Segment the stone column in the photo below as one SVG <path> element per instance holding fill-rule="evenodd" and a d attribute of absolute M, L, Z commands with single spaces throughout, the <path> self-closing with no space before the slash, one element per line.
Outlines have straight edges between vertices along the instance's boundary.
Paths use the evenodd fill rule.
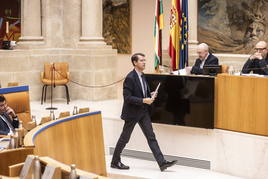
<path fill-rule="evenodd" d="M 82 0 L 82 33 L 80 39 L 80 43 L 93 44 L 105 44 L 104 41 L 104 39 L 102 35 L 102 25 L 103 13 L 102 0 Z"/>
<path fill-rule="evenodd" d="M 42 24 L 41 17 L 41 0 L 22 0 L 21 3 L 21 38 L 20 36 L 18 46 L 23 45 L 21 46 L 32 44 L 36 45 L 44 43 L 43 42 L 42 31 L 42 27 L 41 22 Z"/>
<path fill-rule="evenodd" d="M 188 3 L 189 3 L 188 8 L 189 8 L 188 12 L 189 24 L 189 59 L 190 64 L 194 61 L 196 54 L 196 50 L 198 42 L 198 0 L 189 0 Z"/>

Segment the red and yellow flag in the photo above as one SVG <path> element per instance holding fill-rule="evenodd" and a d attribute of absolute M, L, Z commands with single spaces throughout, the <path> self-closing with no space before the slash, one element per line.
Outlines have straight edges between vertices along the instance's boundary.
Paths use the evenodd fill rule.
<path fill-rule="evenodd" d="M 171 65 L 173 70 L 177 70 L 179 67 L 180 48 L 181 32 L 181 13 L 180 4 L 180 0 L 172 0 L 172 5 L 170 19 L 170 32 L 169 51 L 169 55 L 171 58 Z"/>

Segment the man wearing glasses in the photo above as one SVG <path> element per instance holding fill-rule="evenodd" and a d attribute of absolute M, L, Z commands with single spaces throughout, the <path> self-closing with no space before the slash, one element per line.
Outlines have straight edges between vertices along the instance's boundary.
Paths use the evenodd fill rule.
<path fill-rule="evenodd" d="M 267 43 L 263 41 L 259 41 L 255 46 L 255 53 L 249 57 L 249 58 L 245 64 L 244 65 L 242 71 L 242 73 L 250 73 L 252 70 L 254 74 L 267 75 L 268 75 L 268 58 L 267 51 L 268 53 L 267 47 Z"/>
<path fill-rule="evenodd" d="M 14 134 L 15 130 L 16 127 L 17 129 L 19 125 L 19 121 L 16 114 L 15 114 L 14 110 L 7 105 L 5 97 L 2 95 L 0 95 L 0 135 L 10 135 Z"/>

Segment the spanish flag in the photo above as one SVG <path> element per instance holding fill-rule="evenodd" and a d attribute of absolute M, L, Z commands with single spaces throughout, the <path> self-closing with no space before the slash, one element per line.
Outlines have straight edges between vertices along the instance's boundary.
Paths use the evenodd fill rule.
<path fill-rule="evenodd" d="M 172 0 L 172 5 L 170 19 L 170 31 L 169 50 L 169 55 L 171 58 L 171 65 L 173 70 L 175 70 L 179 69 L 179 61 L 180 53 L 179 55 L 180 49 L 181 31 L 181 15 L 180 4 L 180 0 Z"/>
<path fill-rule="evenodd" d="M 158 70 L 159 64 L 162 64 L 162 30 L 164 25 L 163 18 L 163 5 L 162 0 L 156 0 L 155 16 L 154 21 L 154 41 L 155 57 L 154 64 L 155 70 L 159 71 Z"/>

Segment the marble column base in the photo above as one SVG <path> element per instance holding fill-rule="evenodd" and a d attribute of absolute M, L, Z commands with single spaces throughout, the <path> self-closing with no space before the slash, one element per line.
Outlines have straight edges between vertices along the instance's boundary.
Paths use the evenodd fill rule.
<path fill-rule="evenodd" d="M 107 45 L 106 44 L 103 37 L 80 37 L 78 44 L 78 47 L 83 48 L 99 48 L 112 49 L 112 47 Z"/>
<path fill-rule="evenodd" d="M 17 44 L 16 49 L 34 49 L 43 47 L 45 45 L 44 38 L 40 36 L 41 37 L 28 36 L 24 36 L 19 38 L 19 42 Z"/>

